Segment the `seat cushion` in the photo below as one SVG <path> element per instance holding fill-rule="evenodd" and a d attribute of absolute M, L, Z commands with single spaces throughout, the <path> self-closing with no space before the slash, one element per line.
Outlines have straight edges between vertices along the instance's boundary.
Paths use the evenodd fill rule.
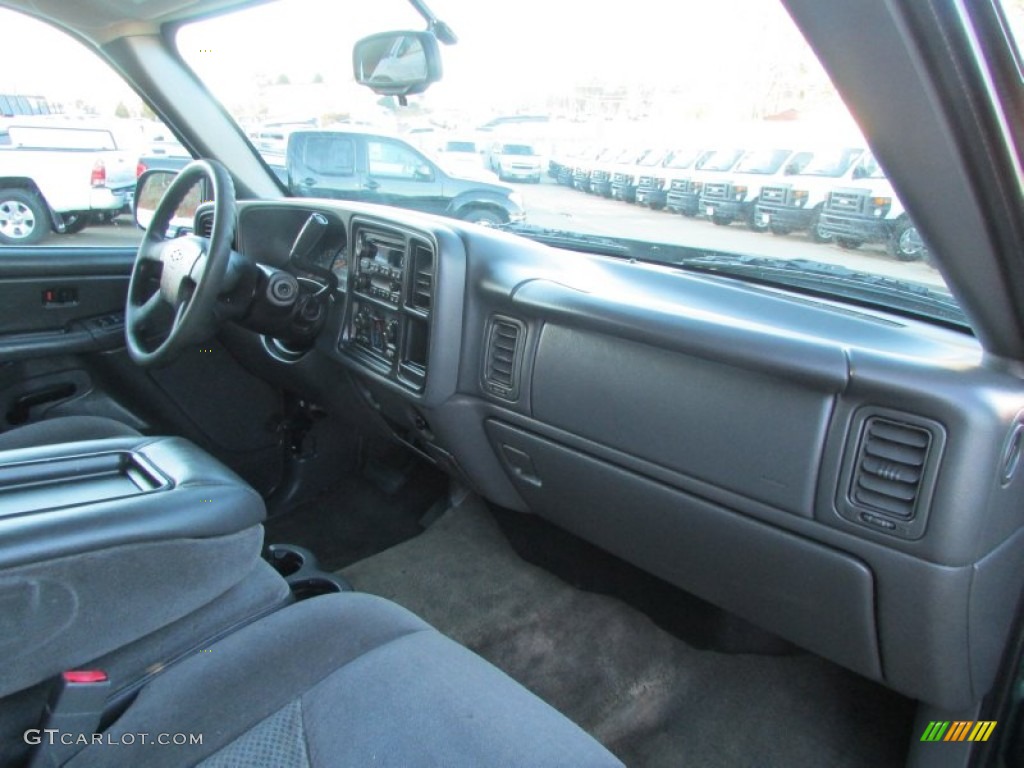
<path fill-rule="evenodd" d="M 239 631 L 173 668 L 147 686 L 121 718 L 108 729 L 104 744 L 90 745 L 69 764 L 76 766 L 183 766 L 204 762 L 208 766 L 403 766 L 601 766 L 622 764 L 577 726 L 482 659 L 448 639 L 403 608 L 380 598 L 354 592 L 302 601 Z M 202 743 L 170 746 L 121 737 L 139 733 L 202 734 Z"/>
<path fill-rule="evenodd" d="M 82 415 L 57 417 L 40 421 L 14 428 L 0 434 L 0 451 L 54 444 L 122 437 L 139 437 L 140 433 L 122 422 L 106 417 Z"/>

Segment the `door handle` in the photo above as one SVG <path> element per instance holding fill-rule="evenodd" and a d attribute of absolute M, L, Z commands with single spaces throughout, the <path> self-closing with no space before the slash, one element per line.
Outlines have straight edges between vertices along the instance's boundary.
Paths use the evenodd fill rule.
<path fill-rule="evenodd" d="M 371 180 L 364 182 L 364 188 L 370 190 L 375 190 L 381 186 L 378 182 Z"/>
<path fill-rule="evenodd" d="M 308 177 L 302 180 L 302 184 L 306 186 L 313 186 L 316 182 L 318 180 L 312 177 Z"/>

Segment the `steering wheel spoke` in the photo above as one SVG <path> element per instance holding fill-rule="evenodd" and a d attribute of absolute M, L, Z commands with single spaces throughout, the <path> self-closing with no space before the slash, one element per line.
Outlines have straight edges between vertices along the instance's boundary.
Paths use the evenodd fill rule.
<path fill-rule="evenodd" d="M 201 339 L 216 329 L 218 297 L 224 284 L 230 258 L 235 224 L 235 201 L 233 184 L 229 173 L 221 164 L 210 160 L 197 160 L 182 169 L 166 191 L 159 203 L 138 251 L 130 282 L 125 318 L 126 343 L 132 359 L 140 365 L 159 365 L 167 362 L 189 344 Z M 166 234 L 175 212 L 194 186 L 206 179 L 212 188 L 214 220 L 210 237 L 184 236 L 167 239 Z M 164 339 L 154 346 L 149 343 L 158 320 L 166 322 L 170 319 Z M 162 303 L 169 306 L 169 312 L 158 311 Z"/>
<path fill-rule="evenodd" d="M 134 304 L 130 299 L 127 306 L 126 317 L 127 322 L 133 323 L 142 330 L 150 328 L 156 316 L 159 309 L 164 303 L 161 293 L 158 289 L 150 297 L 140 304 Z"/>

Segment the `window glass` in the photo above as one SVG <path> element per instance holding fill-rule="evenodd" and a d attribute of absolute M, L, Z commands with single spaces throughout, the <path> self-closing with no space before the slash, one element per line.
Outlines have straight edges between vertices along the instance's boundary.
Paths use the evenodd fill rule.
<path fill-rule="evenodd" d="M 5 9 L 0 9 L 3 43 L 0 47 L 0 180 L 0 211 L 0 250 L 14 246 L 136 246 L 142 235 L 132 220 L 131 207 L 137 173 L 148 167 L 181 167 L 190 159 L 168 130 L 110 68 L 82 44 L 50 26 Z"/>
<path fill-rule="evenodd" d="M 313 136 L 303 147 L 303 163 L 305 167 L 316 173 L 332 176 L 351 176 L 354 172 L 355 153 L 353 141 L 335 137 Z"/>
<path fill-rule="evenodd" d="M 409 148 L 396 142 L 383 140 L 369 140 L 367 144 L 368 164 L 370 176 L 410 180 L 428 180 L 431 176 L 429 167 L 425 165 L 424 160 Z"/>
<path fill-rule="evenodd" d="M 175 39 L 181 54 L 247 133 L 290 122 L 307 124 L 299 131 L 348 129 L 402 139 L 432 157 L 434 151 L 470 142 L 487 149 L 479 159 L 444 153 L 437 166 L 460 182 L 416 194 L 408 186 L 388 192 L 389 182 L 415 179 L 423 161 L 392 138 L 371 141 L 369 158 L 355 160 L 356 175 L 370 171 L 377 183 L 356 185 L 368 198 L 416 209 L 460 215 L 442 196 L 463 200 L 469 186 L 492 204 L 501 201 L 503 227 L 526 238 L 557 231 L 559 243 L 613 239 L 656 246 L 644 252 L 678 264 L 665 245 L 730 258 L 789 262 L 772 275 L 798 275 L 796 289 L 851 298 L 860 280 L 862 300 L 920 314 L 928 296 L 942 320 L 963 321 L 916 225 L 877 163 L 857 158 L 871 147 L 781 2 L 773 0 L 721 0 L 699 3 L 634 0 L 625 14 L 618 6 L 580 1 L 519 0 L 496 28 L 493 4 L 470 0 L 431 0 L 431 10 L 455 30 L 459 44 L 440 47 L 444 76 L 424 93 L 408 96 L 408 105 L 355 84 L 349 52 L 358 38 L 392 29 L 423 29 L 423 20 L 406 0 L 381 0 L 358 7 L 326 0 L 278 0 L 182 27 Z M 1024 0 L 1004 0 L 1017 19 Z M 667 148 L 688 148 L 665 162 Z"/>

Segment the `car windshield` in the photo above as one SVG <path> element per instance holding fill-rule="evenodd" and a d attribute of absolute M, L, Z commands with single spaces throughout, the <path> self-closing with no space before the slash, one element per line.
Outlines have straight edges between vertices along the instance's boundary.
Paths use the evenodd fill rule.
<path fill-rule="evenodd" d="M 811 160 L 798 174 L 804 176 L 816 176 L 836 178 L 842 176 L 848 172 L 858 158 L 864 154 L 863 149 L 839 149 L 841 150 L 821 151 L 815 152 Z"/>
<path fill-rule="evenodd" d="M 357 39 L 388 30 L 424 28 L 422 18 L 407 0 L 383 0 L 358 6 L 327 0 L 274 0 L 179 27 L 175 39 L 179 52 L 249 137 L 272 125 L 289 125 L 286 137 L 256 148 L 280 150 L 313 128 L 345 123 L 419 148 L 471 152 L 469 141 L 438 141 L 444 132 L 484 136 L 478 161 L 465 157 L 470 174 L 495 187 L 455 192 L 440 188 L 442 174 L 401 162 L 371 190 L 354 174 L 317 186 L 296 184 L 312 174 L 279 172 L 291 195 L 362 199 L 461 217 L 459 194 L 477 195 L 495 206 L 496 220 L 515 234 L 536 239 L 558 234 L 556 246 L 598 250 L 594 238 L 621 241 L 623 255 L 683 265 L 666 245 L 736 258 L 761 258 L 790 263 L 780 280 L 786 287 L 816 281 L 815 294 L 847 298 L 842 280 L 817 266 L 843 267 L 860 279 L 877 281 L 867 302 L 927 318 L 918 301 L 907 302 L 908 291 L 930 291 L 956 306 L 907 210 L 876 166 L 857 172 L 857 148 L 869 146 L 812 50 L 778 0 L 729 0 L 668 6 L 660 0 L 637 0 L 625 14 L 582 3 L 521 0 L 496 28 L 492 5 L 471 0 L 430 0 L 430 10 L 458 34 L 457 45 L 440 45 L 444 77 L 407 101 L 356 84 L 350 52 Z M 747 184 L 744 198 L 715 205 L 713 186 L 702 186 L 702 174 L 731 171 L 768 177 L 798 166 L 831 139 L 839 149 L 814 155 L 802 174 L 823 179 L 791 211 L 763 210 L 757 185 Z M 634 204 L 640 177 L 590 182 L 590 175 L 620 164 L 661 167 L 667 153 L 636 148 L 669 147 L 683 142 L 700 150 L 675 153 L 665 168 L 693 170 L 696 185 L 684 190 L 670 175 L 662 189 Z M 654 71 L 641 51 L 680 49 L 679 28 L 689 31 L 680 65 Z M 830 211 L 830 178 L 865 197 Z M 515 163 L 501 156 L 537 156 L 541 166 Z M 404 187 L 388 189 L 400 177 Z"/>
<path fill-rule="evenodd" d="M 701 165 L 699 170 L 715 172 L 727 171 L 733 168 L 743 153 L 741 150 L 717 150 L 707 157 Z"/>
<path fill-rule="evenodd" d="M 536 154 L 531 146 L 522 144 L 505 144 L 501 153 L 508 155 L 530 156 Z"/>
<path fill-rule="evenodd" d="M 735 171 L 742 173 L 759 174 L 768 175 L 777 173 L 782 167 L 787 158 L 792 154 L 791 150 L 763 150 L 748 152 L 736 166 Z"/>
<path fill-rule="evenodd" d="M 695 161 L 700 157 L 701 153 L 687 150 L 682 150 L 673 153 L 668 161 L 665 165 L 666 168 L 675 169 L 687 169 L 694 165 Z"/>
<path fill-rule="evenodd" d="M 653 167 L 661 165 L 667 156 L 666 152 L 662 150 L 650 150 L 643 155 L 637 164 L 644 167 Z"/>

